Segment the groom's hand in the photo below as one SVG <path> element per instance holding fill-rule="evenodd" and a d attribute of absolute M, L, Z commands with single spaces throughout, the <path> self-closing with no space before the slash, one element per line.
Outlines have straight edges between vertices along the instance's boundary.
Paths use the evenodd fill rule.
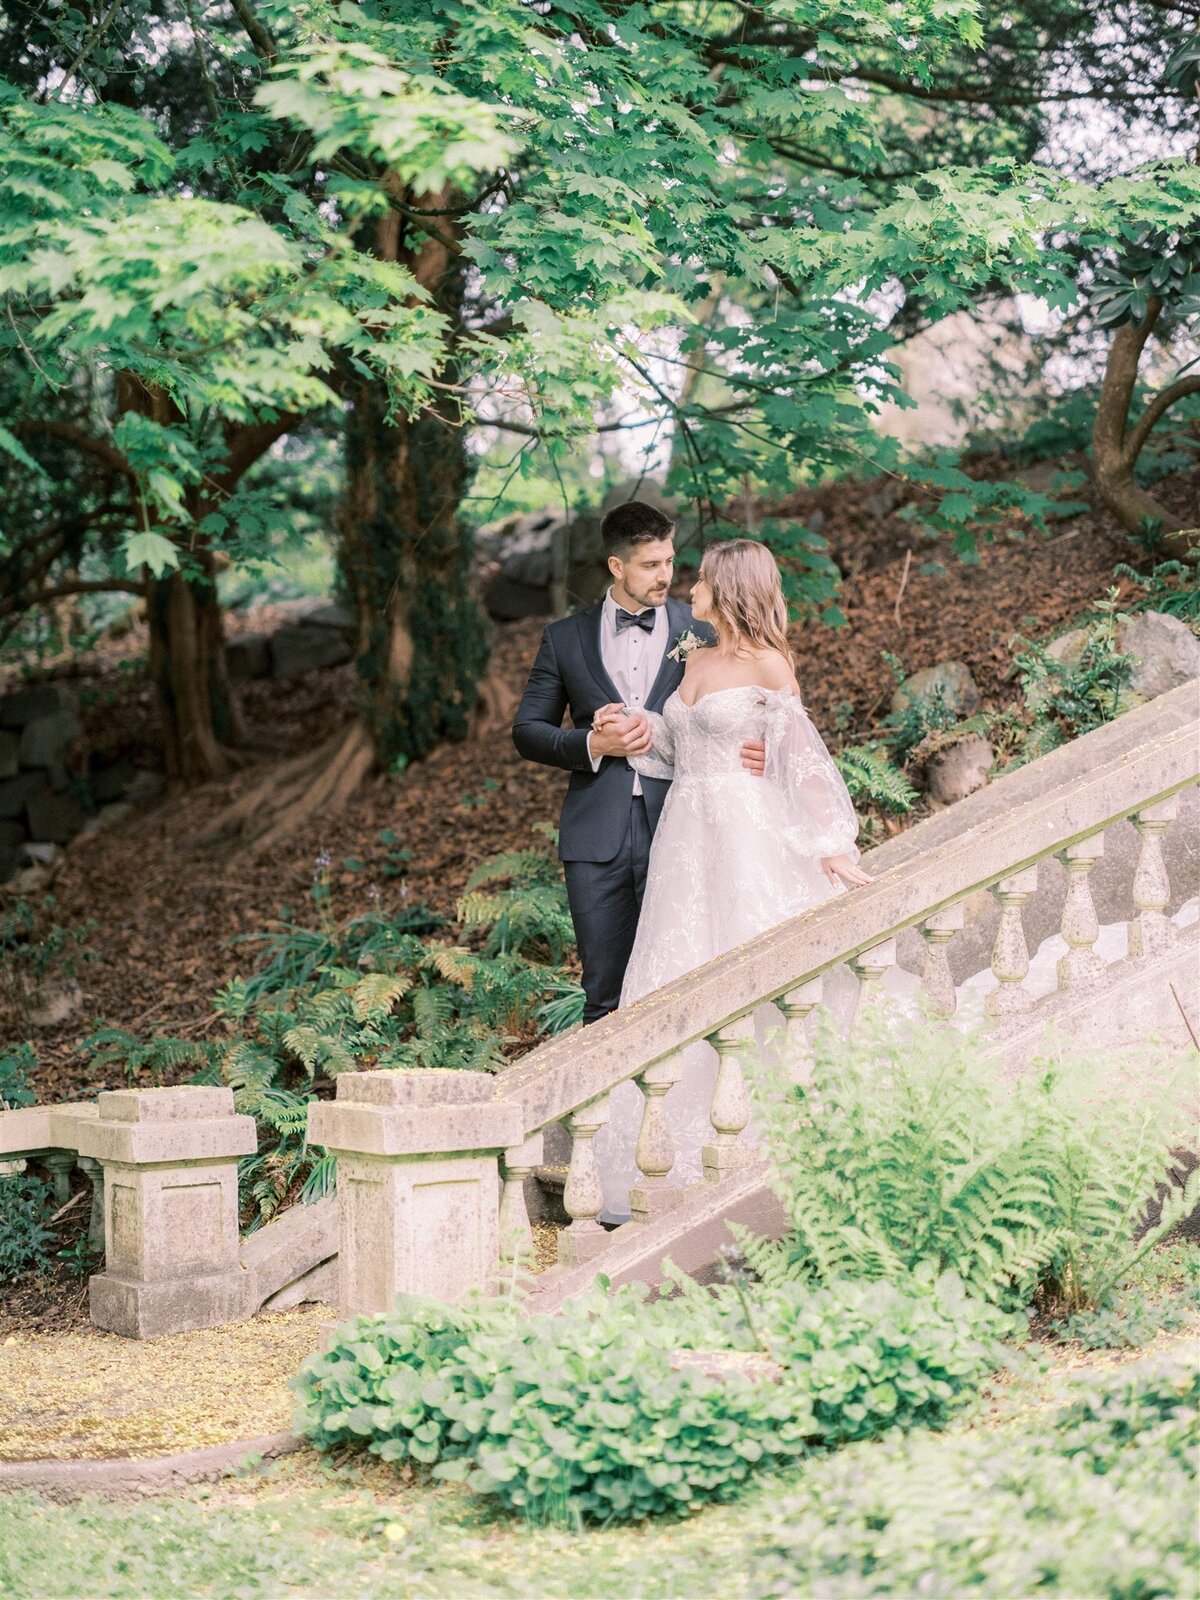
<path fill-rule="evenodd" d="M 622 710 L 605 707 L 602 726 L 594 722 L 588 742 L 593 757 L 615 756 L 624 758 L 646 754 L 651 749 L 652 737 L 649 720 L 640 713 L 626 714 Z"/>
<path fill-rule="evenodd" d="M 765 758 L 766 750 L 764 741 L 746 741 L 741 747 L 741 759 L 743 768 L 756 777 L 763 777 L 765 770 Z"/>

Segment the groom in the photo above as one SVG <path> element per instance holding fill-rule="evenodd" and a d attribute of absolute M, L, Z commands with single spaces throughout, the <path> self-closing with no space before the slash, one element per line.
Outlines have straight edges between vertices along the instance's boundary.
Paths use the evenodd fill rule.
<path fill-rule="evenodd" d="M 660 711 L 683 677 L 683 664 L 669 654 L 689 628 L 711 643 L 711 629 L 693 621 L 690 607 L 668 596 L 674 565 L 674 523 L 654 507 L 634 499 L 607 513 L 600 528 L 612 585 L 601 602 L 547 625 L 514 721 L 513 740 L 523 757 L 570 771 L 571 775 L 561 814 L 559 848 L 583 972 L 586 1024 L 616 1010 L 640 912 L 651 842 L 670 782 L 637 775 L 626 759 L 647 752 L 651 740 L 642 711 Z M 761 776 L 765 757 L 762 743 L 748 743 L 742 748 L 743 766 Z M 629 713 L 605 719 L 603 729 L 591 727 L 596 711 L 616 701 Z M 573 727 L 561 726 L 568 709 Z"/>

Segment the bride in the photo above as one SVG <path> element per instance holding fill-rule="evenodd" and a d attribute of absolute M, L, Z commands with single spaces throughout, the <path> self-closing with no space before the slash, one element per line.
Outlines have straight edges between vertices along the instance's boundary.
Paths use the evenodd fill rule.
<path fill-rule="evenodd" d="M 708 547 L 691 598 L 693 615 L 716 631 L 716 645 L 704 646 L 687 634 L 676 648 L 686 652 L 684 678 L 660 714 L 640 712 L 652 741 L 650 752 L 629 762 L 643 776 L 673 779 L 653 841 L 642 908 L 621 994 L 623 1006 L 850 886 L 871 882 L 857 864 L 857 820 L 845 785 L 802 704 L 786 636 L 787 613 L 776 562 L 765 545 L 741 538 Z M 676 1154 L 670 1182 L 685 1185 L 701 1177 L 701 1146 L 712 1139 L 709 1110 L 716 1073 L 716 1053 L 705 1043 L 685 1051 L 684 1074 L 663 1100 Z M 610 1119 L 594 1140 L 604 1191 L 606 1221 L 628 1216 L 628 1193 L 639 1177 L 634 1156 L 643 1096 L 631 1081 L 612 1091 Z M 744 770 L 740 750 L 748 738 L 766 742 L 766 768 L 761 778 Z M 614 704 L 595 713 L 594 728 L 628 712 Z"/>

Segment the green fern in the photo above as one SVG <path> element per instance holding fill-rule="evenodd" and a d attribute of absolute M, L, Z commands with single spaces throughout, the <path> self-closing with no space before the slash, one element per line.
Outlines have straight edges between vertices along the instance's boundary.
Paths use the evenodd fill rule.
<path fill-rule="evenodd" d="M 1200 1193 L 1200 1177 L 1165 1205 L 1163 1218 L 1134 1242 L 1147 1203 L 1168 1170 L 1179 1091 L 1177 1074 L 1145 1072 L 1140 1101 L 1099 1093 L 1104 1067 L 1096 1059 L 1035 1064 L 1014 1087 L 1006 1086 L 976 1040 L 953 1029 L 880 1015 L 868 1019 L 848 1045 L 825 1018 L 815 1041 L 811 1084 L 788 1093 L 766 1068 L 758 1089 L 764 1133 L 792 1231 L 783 1246 L 764 1246 L 738 1236 L 748 1262 L 768 1282 L 788 1273 L 825 1282 L 841 1276 L 898 1279 L 925 1263 L 935 1272 L 956 1271 L 971 1291 L 1006 1307 L 1038 1303 L 1066 1312 L 1102 1302 Z"/>
<path fill-rule="evenodd" d="M 917 791 L 902 772 L 896 767 L 879 745 L 849 745 L 833 758 L 843 778 L 854 804 L 877 805 L 894 812 L 903 814 L 911 810 L 917 799 Z"/>

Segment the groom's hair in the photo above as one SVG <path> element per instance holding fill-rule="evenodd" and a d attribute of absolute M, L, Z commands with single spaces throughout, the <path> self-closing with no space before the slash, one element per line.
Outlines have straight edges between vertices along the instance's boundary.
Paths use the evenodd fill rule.
<path fill-rule="evenodd" d="M 613 507 L 602 519 L 601 532 L 605 555 L 626 559 L 635 545 L 672 538 L 675 526 L 673 520 L 651 505 L 636 499 Z"/>

